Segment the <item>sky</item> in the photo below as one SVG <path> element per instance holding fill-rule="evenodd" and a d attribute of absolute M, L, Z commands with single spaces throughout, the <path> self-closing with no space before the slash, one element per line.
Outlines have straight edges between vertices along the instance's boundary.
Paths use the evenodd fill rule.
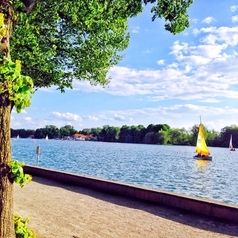
<path fill-rule="evenodd" d="M 146 127 L 150 124 L 167 124 L 172 128 L 184 128 L 188 130 L 200 123 L 200 115 L 203 123 L 208 129 L 218 131 L 227 126 L 238 125 L 238 0 L 232 0 L 221 1 L 215 0 L 195 0 L 189 9 L 190 27 L 178 35 L 174 35 L 164 29 L 164 21 L 161 19 L 151 22 L 152 15 L 150 11 L 151 5 L 145 7 L 143 13 L 129 20 L 129 30 L 131 37 L 129 46 L 123 53 L 123 59 L 118 65 L 111 68 L 108 74 L 112 78 L 109 84 L 104 88 L 100 86 L 92 86 L 86 81 L 74 81 L 73 88 L 61 93 L 54 88 L 40 89 L 33 95 L 31 106 L 25 109 L 19 114 L 13 109 L 11 120 L 11 129 L 32 129 L 43 128 L 47 125 L 53 125 L 59 128 L 70 124 L 77 130 L 100 127 L 107 125 L 120 127 L 124 125 L 142 125 Z"/>

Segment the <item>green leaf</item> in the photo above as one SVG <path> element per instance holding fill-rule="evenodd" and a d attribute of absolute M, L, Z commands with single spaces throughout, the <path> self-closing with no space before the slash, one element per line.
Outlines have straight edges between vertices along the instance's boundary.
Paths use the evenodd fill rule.
<path fill-rule="evenodd" d="M 16 160 L 12 160 L 9 162 L 9 166 L 11 170 L 11 176 L 14 180 L 14 182 L 18 183 L 22 188 L 26 183 L 31 181 L 32 179 L 32 177 L 28 174 L 24 174 L 23 165 L 24 167 L 25 163 L 20 163 Z"/>

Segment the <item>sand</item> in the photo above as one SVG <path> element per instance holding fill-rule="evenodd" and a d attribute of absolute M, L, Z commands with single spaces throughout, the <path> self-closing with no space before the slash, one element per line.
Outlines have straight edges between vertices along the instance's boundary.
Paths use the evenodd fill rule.
<path fill-rule="evenodd" d="M 129 238 L 176 238 L 233 237 L 238 237 L 238 224 L 229 223 L 222 221 L 213 220 L 207 217 L 192 214 L 180 210 L 176 210 L 155 204 L 147 203 L 130 199 L 85 188 L 67 185 L 39 177 L 33 177 L 34 180 L 21 189 L 18 185 L 14 185 L 14 212 L 23 217 L 30 217 L 29 227 L 37 233 L 37 237 L 42 238 Z"/>

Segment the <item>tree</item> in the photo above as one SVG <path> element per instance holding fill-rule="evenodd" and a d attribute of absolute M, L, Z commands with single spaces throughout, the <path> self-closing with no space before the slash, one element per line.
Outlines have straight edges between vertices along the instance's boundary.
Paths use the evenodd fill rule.
<path fill-rule="evenodd" d="M 176 128 L 172 129 L 171 129 L 169 133 L 170 139 L 170 143 L 174 145 L 187 145 L 189 144 L 188 139 L 188 131 L 185 130 L 185 128 L 180 129 Z"/>
<path fill-rule="evenodd" d="M 146 4 L 148 2 L 154 3 L 157 2 L 157 4 L 153 7 L 152 8 L 151 12 L 154 14 L 152 18 L 153 22 L 156 18 L 164 18 L 166 22 L 165 27 L 165 29 L 169 31 L 174 34 L 180 33 L 181 32 L 187 27 L 189 27 L 189 17 L 187 13 L 187 10 L 189 6 L 193 3 L 193 0 L 156 0 L 144 0 Z"/>
<path fill-rule="evenodd" d="M 91 128 L 91 132 L 93 136 L 93 140 L 96 140 L 101 141 L 102 139 L 100 136 L 102 129 L 103 128 L 98 127 L 96 128 Z"/>
<path fill-rule="evenodd" d="M 158 132 L 147 132 L 145 136 L 144 135 L 143 143 L 148 144 L 155 144 L 156 134 Z"/>
<path fill-rule="evenodd" d="M 169 132 L 171 131 L 167 130 L 164 130 L 162 129 L 157 133 L 156 138 L 156 143 L 159 144 L 165 145 L 172 142 L 170 142 L 170 137 Z"/>
<path fill-rule="evenodd" d="M 220 138 L 219 137 L 220 141 L 219 146 L 224 147 L 228 147 L 229 145 L 230 136 L 231 136 L 232 134 L 233 138 L 237 138 L 238 136 L 238 126 L 234 125 L 230 125 L 232 126 L 227 126 L 221 129 Z M 233 145 L 236 149 L 238 146 L 238 144 L 236 140 L 234 140 L 233 143 L 234 143 Z"/>
<path fill-rule="evenodd" d="M 143 139 L 146 133 L 146 129 L 143 125 L 139 125 L 135 128 L 134 133 L 134 143 L 142 143 L 143 141 Z"/>
<path fill-rule="evenodd" d="M 198 133 L 198 125 L 194 125 L 192 128 L 191 127 L 189 133 L 190 135 L 189 141 L 192 146 L 195 146 L 197 141 Z"/>
<path fill-rule="evenodd" d="M 62 137 L 67 136 L 71 136 L 77 133 L 77 131 L 78 130 L 74 129 L 74 127 L 70 125 L 65 125 L 67 126 L 61 127 L 59 131 L 60 131 L 60 136 Z"/>
<path fill-rule="evenodd" d="M 217 146 L 221 147 L 219 143 L 220 141 L 220 133 L 214 130 L 210 130 L 212 131 L 208 131 L 208 133 L 207 140 L 206 140 L 208 145 L 213 146 Z M 225 145 L 228 147 L 229 143 L 229 142 Z"/>
<path fill-rule="evenodd" d="M 44 137 L 45 139 L 45 137 L 47 134 L 49 139 L 55 138 L 59 138 L 60 132 L 58 128 L 56 126 L 52 125 L 48 125 L 44 128 L 46 128 L 46 135 Z"/>
<path fill-rule="evenodd" d="M 11 137 L 15 137 L 19 136 L 21 138 L 27 138 L 35 134 L 35 130 L 27 129 L 28 130 L 24 129 L 16 129 L 18 130 L 11 129 Z"/>
<path fill-rule="evenodd" d="M 13 107 L 19 112 L 24 108 L 30 105 L 31 96 L 37 88 L 55 86 L 63 92 L 67 88 L 72 88 L 72 83 L 74 79 L 90 81 L 93 85 L 97 84 L 104 85 L 108 83 L 107 73 L 110 68 L 118 63 L 121 58 L 120 52 L 129 45 L 129 35 L 127 31 L 127 22 L 129 17 L 135 16 L 142 11 L 143 6 L 141 0 L 118 0 L 112 1 L 106 0 L 102 1 L 96 0 L 89 1 L 49 0 L 42 1 L 34 0 L 0 0 L 0 126 L 0 238 L 15 238 L 13 219 L 13 186 L 9 178 L 9 163 L 11 159 L 10 128 L 10 118 Z M 193 0 L 157 0 L 157 7 L 152 7 L 153 19 L 164 17 L 166 21 L 165 28 L 175 34 L 183 30 L 188 24 L 187 9 Z M 156 0 L 145 0 L 145 3 L 155 3 Z"/>
<path fill-rule="evenodd" d="M 82 134 L 86 135 L 90 135 L 92 133 L 91 130 L 92 129 L 86 128 L 82 130 Z"/>
<path fill-rule="evenodd" d="M 131 126 L 123 125 L 120 129 L 119 138 L 119 142 L 128 143 L 133 143 L 134 140 L 133 135 L 133 131 L 131 130 Z"/>
<path fill-rule="evenodd" d="M 41 139 L 46 137 L 46 133 L 45 128 L 40 128 L 36 129 L 36 130 L 34 134 L 34 137 L 38 139 Z"/>

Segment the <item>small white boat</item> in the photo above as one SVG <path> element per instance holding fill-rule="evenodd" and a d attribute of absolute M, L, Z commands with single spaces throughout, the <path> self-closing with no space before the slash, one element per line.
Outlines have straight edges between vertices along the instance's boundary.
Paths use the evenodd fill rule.
<path fill-rule="evenodd" d="M 231 134 L 230 139 L 229 145 L 230 151 L 235 151 L 235 147 L 234 149 L 232 141 L 232 136 Z"/>

